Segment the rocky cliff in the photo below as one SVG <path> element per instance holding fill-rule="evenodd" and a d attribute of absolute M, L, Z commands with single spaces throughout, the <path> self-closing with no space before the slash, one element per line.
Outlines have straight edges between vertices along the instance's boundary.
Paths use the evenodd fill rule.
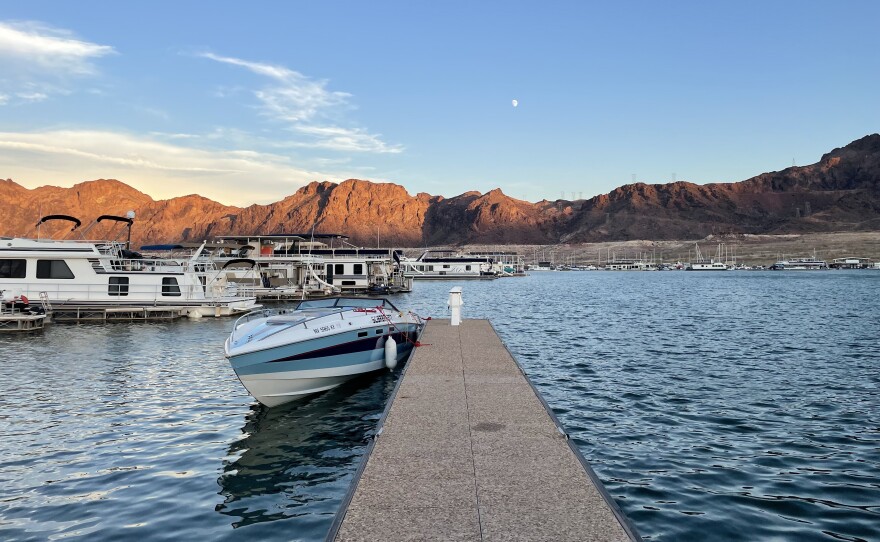
<path fill-rule="evenodd" d="M 639 239 L 674 239 L 701 238 L 714 233 L 789 233 L 880 230 L 880 135 L 872 134 L 824 155 L 818 163 L 765 174 L 737 183 L 697 185 L 685 182 L 627 185 L 585 201 L 543 201 L 534 203 L 513 199 L 496 189 L 484 194 L 469 192 L 450 198 L 420 193 L 412 197 L 401 185 L 352 179 L 339 184 L 314 182 L 276 203 L 242 208 L 226 206 L 197 195 L 157 201 L 117 180 L 96 180 L 65 188 L 46 186 L 29 190 L 10 180 L 0 180 L 0 234 L 36 236 L 34 226 L 42 215 L 67 213 L 87 223 L 104 214 L 122 215 L 133 209 L 137 217 L 132 233 L 133 245 L 203 240 L 222 234 L 306 232 L 339 233 L 350 236 L 354 243 L 369 246 L 379 241 L 382 245 L 409 246 L 460 244 L 538 244 Z M 89 239 L 119 236 L 119 225 L 103 223 L 88 232 Z M 65 231 L 41 230 L 42 237 L 64 235 Z"/>

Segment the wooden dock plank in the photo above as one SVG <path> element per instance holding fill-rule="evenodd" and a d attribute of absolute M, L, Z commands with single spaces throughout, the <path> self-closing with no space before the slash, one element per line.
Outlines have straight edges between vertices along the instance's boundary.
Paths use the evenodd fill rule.
<path fill-rule="evenodd" d="M 327 538 L 343 542 L 374 540 L 534 540 L 629 541 L 638 536 L 601 487 L 597 486 L 584 464 L 487 320 L 464 320 L 460 326 L 450 326 L 448 320 L 430 321 L 420 341 L 429 345 L 419 348 L 409 363 L 350 501 Z"/>

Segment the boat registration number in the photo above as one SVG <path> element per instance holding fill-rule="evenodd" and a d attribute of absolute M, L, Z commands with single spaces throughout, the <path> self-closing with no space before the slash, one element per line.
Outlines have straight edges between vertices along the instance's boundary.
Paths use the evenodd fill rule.
<path fill-rule="evenodd" d="M 317 334 L 328 332 L 337 329 L 341 329 L 341 324 L 335 323 L 314 328 L 313 329 L 314 333 Z"/>

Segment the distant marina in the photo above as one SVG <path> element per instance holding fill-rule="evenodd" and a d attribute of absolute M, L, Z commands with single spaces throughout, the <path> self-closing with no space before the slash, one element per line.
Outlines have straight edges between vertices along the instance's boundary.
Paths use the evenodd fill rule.
<path fill-rule="evenodd" d="M 187 316 L 191 318 L 226 316 L 247 313 L 264 303 L 338 295 L 385 295 L 412 292 L 415 280 L 490 280 L 545 271 L 732 271 L 769 269 L 776 271 L 817 271 L 833 269 L 880 269 L 880 262 L 865 256 L 834 255 L 830 262 L 818 257 L 814 248 L 812 257 L 786 257 L 779 254 L 773 263 L 756 263 L 737 256 L 739 244 L 718 242 L 714 257 L 704 256 L 698 242 L 688 249 L 687 258 L 664 256 L 664 245 L 651 242 L 651 252 L 607 248 L 594 253 L 584 250 L 549 250 L 517 251 L 508 247 L 470 250 L 459 247 L 438 247 L 419 250 L 377 246 L 373 248 L 354 246 L 346 235 L 310 232 L 219 236 L 211 241 L 142 246 L 137 252 L 129 245 L 135 213 L 130 210 L 125 216 L 101 215 L 82 230 L 80 219 L 66 215 L 45 215 L 34 225 L 35 237 L 4 238 L 0 251 L 0 290 L 8 295 L 40 300 L 46 316 L 31 321 L 95 321 L 166 319 Z M 91 231 L 108 232 L 108 239 L 90 240 Z"/>

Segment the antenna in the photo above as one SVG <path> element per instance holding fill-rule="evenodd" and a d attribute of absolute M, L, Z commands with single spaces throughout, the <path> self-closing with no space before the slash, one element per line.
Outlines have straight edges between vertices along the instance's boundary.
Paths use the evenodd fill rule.
<path fill-rule="evenodd" d="M 637 176 L 634 172 L 632 175 L 632 182 L 634 185 L 637 181 Z"/>
<path fill-rule="evenodd" d="M 675 172 L 674 171 L 671 175 L 673 184 L 675 181 L 676 183 L 676 177 L 677 177 Z"/>

